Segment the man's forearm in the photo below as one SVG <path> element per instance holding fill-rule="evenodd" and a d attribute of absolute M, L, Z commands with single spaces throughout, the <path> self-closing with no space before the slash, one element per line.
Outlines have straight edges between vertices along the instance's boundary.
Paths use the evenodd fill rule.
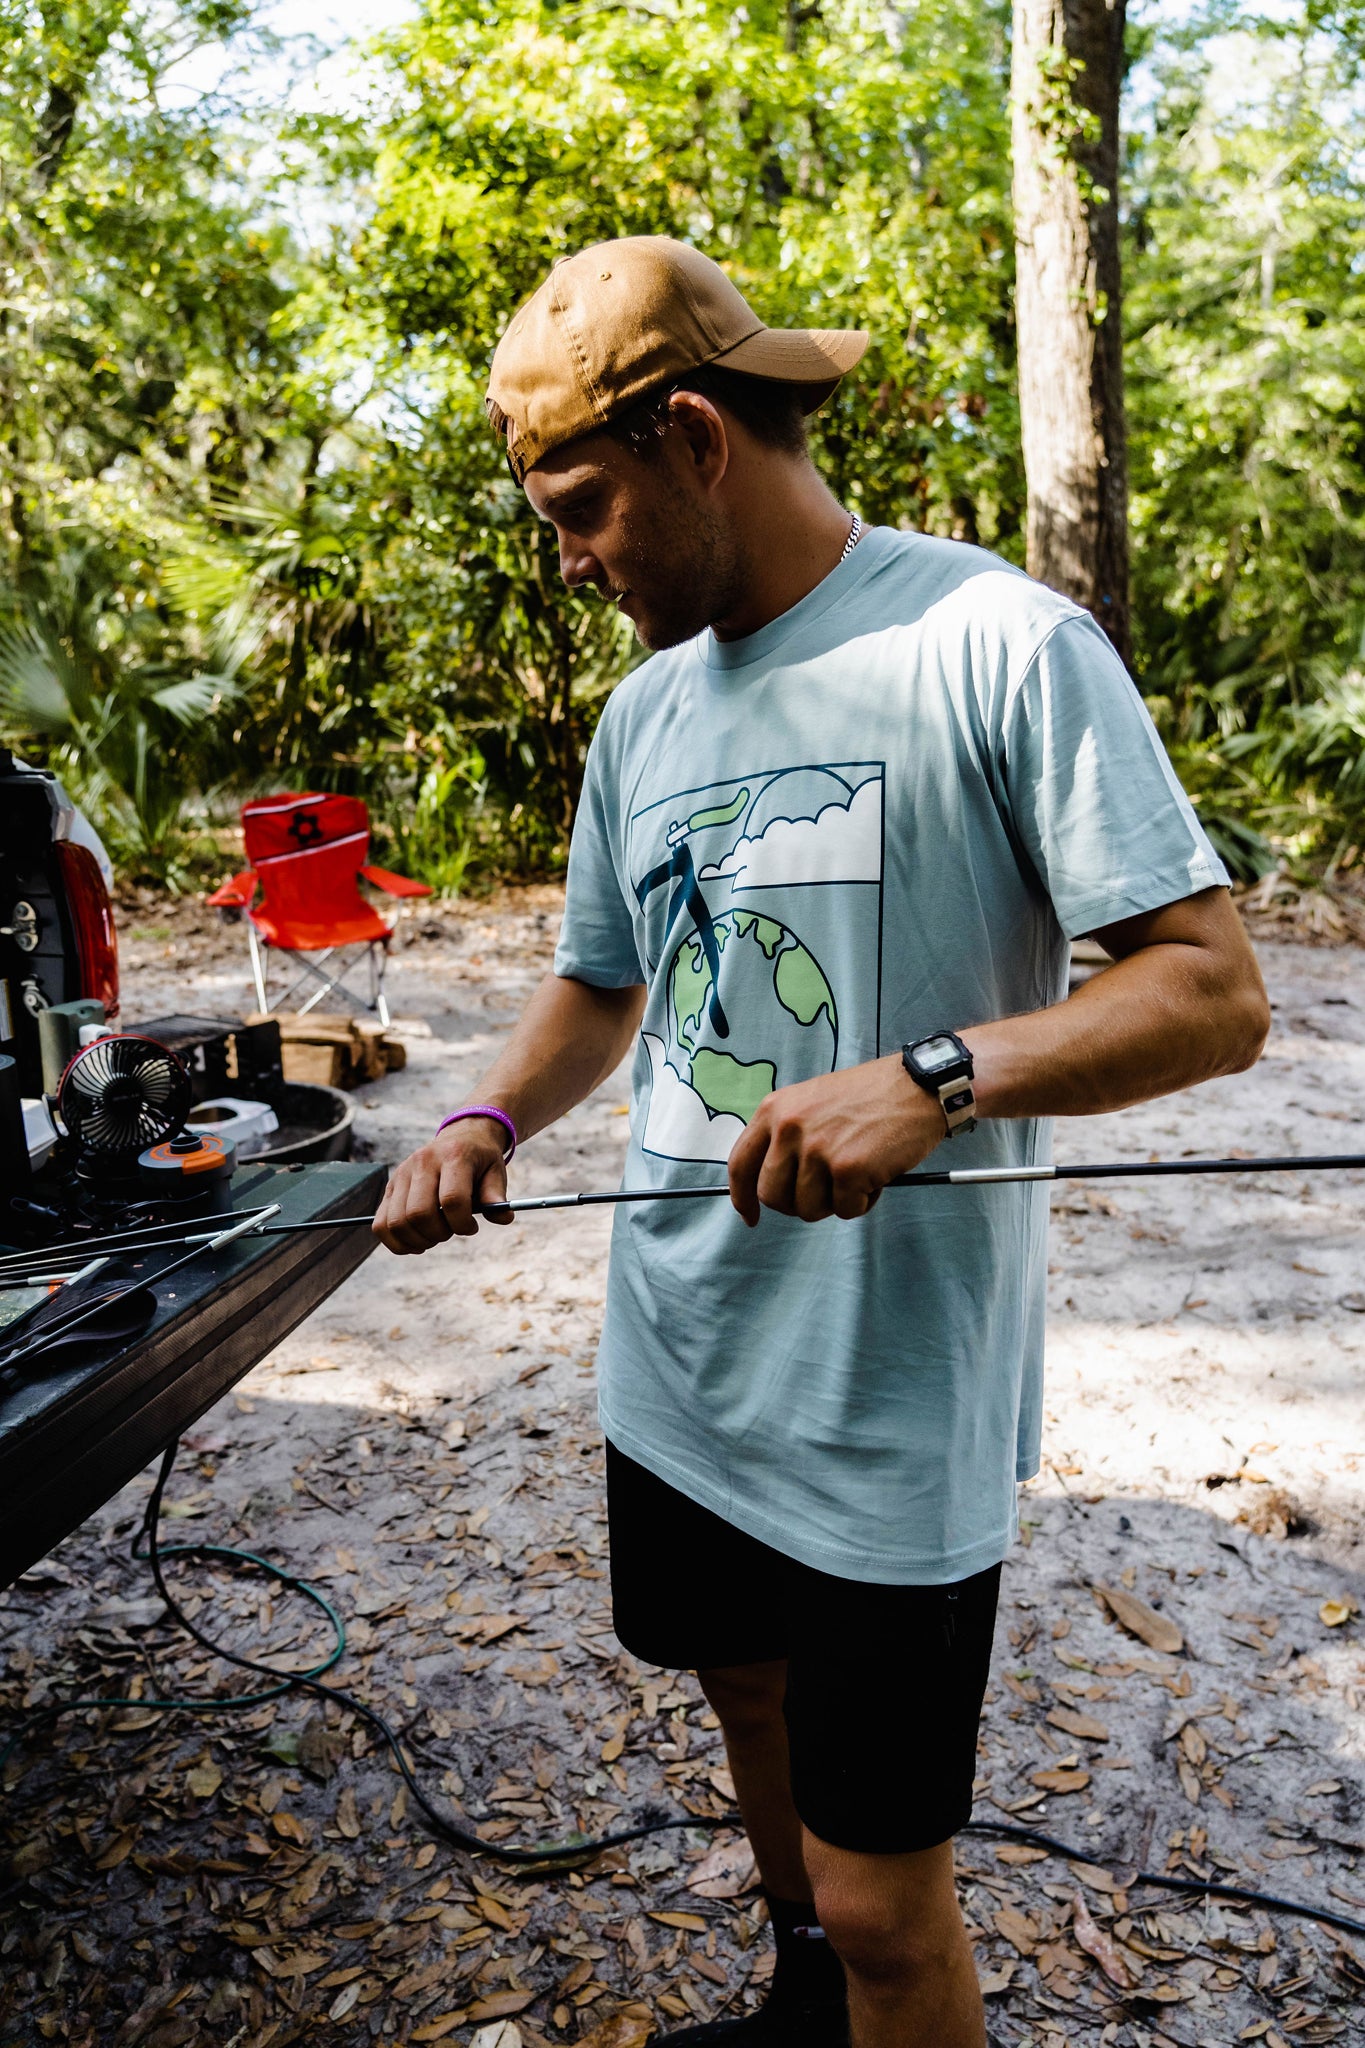
<path fill-rule="evenodd" d="M 527 1004 L 509 1042 L 467 1100 L 470 1105 L 487 1103 L 505 1110 L 522 1140 L 531 1137 L 584 1100 L 628 1053 L 643 1013 L 644 988 L 604 989 L 554 974 L 546 976 Z"/>
<path fill-rule="evenodd" d="M 1114 1110 L 1251 1066 L 1261 1049 L 1270 1017 L 1258 968 L 1225 892 L 1218 891 L 1132 924 L 1144 926 L 1141 945 L 1080 988 L 1069 1000 L 1044 1010 L 967 1029 L 961 1034 L 974 1055 L 978 1112 L 985 1117 L 1079 1115 Z M 1133 934 L 1117 926 L 1106 937 L 1120 951 Z"/>
<path fill-rule="evenodd" d="M 1099 932 L 1117 963 L 1070 999 L 1040 1012 L 980 1025 L 943 1018 L 939 1028 L 955 1027 L 973 1053 L 978 1113 L 987 1118 L 1083 1114 L 1121 1107 L 1253 1064 L 1268 1029 L 1269 1010 L 1256 961 L 1225 891 L 1214 890 Z M 864 1214 L 890 1180 L 917 1167 L 947 1135 L 938 1099 L 913 1084 L 895 1052 L 850 1069 L 784 1087 L 763 1101 L 730 1154 L 731 1199 L 748 1224 L 757 1224 L 763 1205 L 813 1221 L 833 1214 L 850 1220 Z"/>

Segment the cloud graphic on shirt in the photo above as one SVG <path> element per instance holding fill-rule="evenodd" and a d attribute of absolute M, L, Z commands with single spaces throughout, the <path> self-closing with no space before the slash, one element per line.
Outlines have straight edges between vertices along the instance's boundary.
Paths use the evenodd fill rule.
<path fill-rule="evenodd" d="M 650 1058 L 652 1077 L 642 1145 L 645 1151 L 680 1160 L 725 1162 L 745 1126 L 742 1120 L 728 1113 L 712 1114 L 700 1096 L 668 1062 L 663 1041 L 649 1032 L 641 1034 Z"/>
<path fill-rule="evenodd" d="M 882 784 L 879 776 L 862 783 L 846 804 L 836 802 L 824 807 L 814 819 L 774 818 L 757 837 L 743 837 L 721 861 L 701 869 L 701 880 L 730 878 L 732 894 L 739 889 L 822 883 L 880 882 L 882 871 Z"/>

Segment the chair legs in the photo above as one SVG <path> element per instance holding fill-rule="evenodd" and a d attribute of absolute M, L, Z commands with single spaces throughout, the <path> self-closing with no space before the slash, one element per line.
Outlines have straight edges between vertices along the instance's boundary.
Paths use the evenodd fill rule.
<path fill-rule="evenodd" d="M 324 1000 L 333 987 L 343 986 L 335 976 L 322 976 L 320 970 L 336 949 L 329 948 L 312 957 L 301 954 L 295 956 L 304 970 L 292 985 L 289 993 L 302 986 L 309 973 L 320 977 L 321 985 L 307 1001 L 302 1004 L 297 1014 L 301 1016 L 306 1014 Z"/>
<path fill-rule="evenodd" d="M 339 949 L 330 947 L 313 956 L 298 951 L 291 956 L 300 970 L 293 981 L 271 1002 L 268 988 L 269 948 L 248 922 L 248 934 L 259 1009 L 264 1016 L 281 1007 L 312 979 L 320 984 L 296 1012 L 302 1017 L 335 992 L 355 1007 L 375 1014 L 386 1029 L 392 1021 L 383 985 L 388 950 L 381 942 L 371 942 L 362 949 L 368 957 L 370 992 L 367 998 L 341 978 L 359 963 L 359 953 L 351 961 L 340 960 L 334 972 L 324 966 Z"/>
<path fill-rule="evenodd" d="M 265 950 L 260 941 L 254 925 L 248 917 L 247 930 L 259 1011 L 266 1015 L 270 1008 L 267 995 Z"/>

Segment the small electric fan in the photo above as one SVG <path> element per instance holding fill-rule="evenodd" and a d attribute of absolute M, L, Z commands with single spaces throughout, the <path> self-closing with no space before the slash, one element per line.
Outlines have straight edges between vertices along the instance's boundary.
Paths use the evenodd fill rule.
<path fill-rule="evenodd" d="M 180 1132 L 192 1103 L 190 1076 L 177 1056 L 153 1040 L 131 1036 L 110 1036 L 83 1048 L 69 1063 L 59 1085 L 57 1101 L 61 1121 L 80 1147 L 79 1171 L 86 1177 L 97 1177 L 102 1170 L 116 1174 L 134 1167 L 140 1151 Z"/>

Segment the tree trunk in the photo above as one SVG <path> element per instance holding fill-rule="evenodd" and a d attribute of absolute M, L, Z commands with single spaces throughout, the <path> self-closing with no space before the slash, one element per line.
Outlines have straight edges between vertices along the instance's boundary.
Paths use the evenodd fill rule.
<path fill-rule="evenodd" d="M 1022 437 L 1028 491 L 1027 568 L 1032 575 L 1078 602 L 1096 618 L 1126 663 L 1130 657 L 1126 441 L 1123 394 L 1118 217 L 1119 98 L 1123 72 L 1124 0 L 1014 0 L 1012 111 L 1017 269 L 1016 304 Z"/>

